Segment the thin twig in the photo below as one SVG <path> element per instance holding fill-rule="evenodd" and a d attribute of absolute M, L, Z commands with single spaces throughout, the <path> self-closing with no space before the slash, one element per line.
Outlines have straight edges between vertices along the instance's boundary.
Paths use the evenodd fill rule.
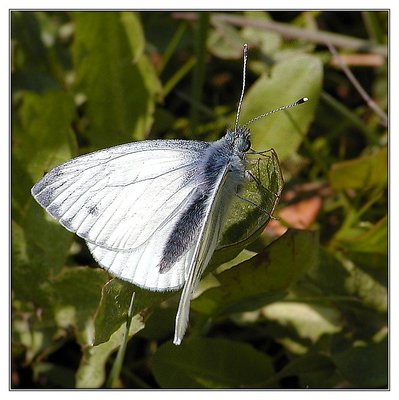
<path fill-rule="evenodd" d="M 327 41 L 326 43 L 331 53 L 339 64 L 342 70 L 353 85 L 367 104 L 381 119 L 381 122 L 384 127 L 387 127 L 388 119 L 387 115 L 368 94 L 356 78 L 340 56 L 333 45 Z"/>
<path fill-rule="evenodd" d="M 261 20 L 234 15 L 220 14 L 214 14 L 210 17 L 212 23 L 222 22 L 244 27 L 252 27 L 276 32 L 287 38 L 307 40 L 308 42 L 320 44 L 330 43 L 337 47 L 359 51 L 375 53 L 380 54 L 387 57 L 387 47 L 382 45 L 378 45 L 366 40 L 351 37 L 344 35 L 318 30 L 311 30 L 304 28 L 293 27 L 287 24 L 278 22 Z M 173 14 L 176 19 L 193 20 L 197 19 L 197 14 L 188 12 L 177 12 Z"/>

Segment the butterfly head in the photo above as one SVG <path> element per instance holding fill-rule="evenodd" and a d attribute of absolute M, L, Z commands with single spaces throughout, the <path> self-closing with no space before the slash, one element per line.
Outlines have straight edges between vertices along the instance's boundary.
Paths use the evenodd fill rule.
<path fill-rule="evenodd" d="M 249 129 L 245 128 L 238 126 L 240 127 L 238 127 L 232 131 L 228 130 L 226 137 L 226 138 L 230 143 L 233 148 L 233 151 L 239 154 L 247 152 L 250 148 L 251 146 L 250 137 L 250 133 Z"/>

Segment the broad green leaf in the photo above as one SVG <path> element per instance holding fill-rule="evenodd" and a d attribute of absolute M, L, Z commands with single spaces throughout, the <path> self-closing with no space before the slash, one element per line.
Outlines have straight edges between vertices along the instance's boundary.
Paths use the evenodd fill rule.
<path fill-rule="evenodd" d="M 52 286 L 54 293 L 53 299 L 55 316 L 58 326 L 65 328 L 73 327 L 78 341 L 83 345 L 90 345 L 93 343 L 94 329 L 94 316 L 97 309 L 101 294 L 101 290 L 107 279 L 106 273 L 99 269 L 94 269 L 86 267 L 76 267 L 74 268 L 65 268 L 62 273 L 55 277 Z"/>
<path fill-rule="evenodd" d="M 347 253 L 347 256 L 353 261 L 356 266 L 368 274 L 383 287 L 388 287 L 388 255 L 385 254 L 364 252 L 351 252 L 353 251 Z"/>
<path fill-rule="evenodd" d="M 134 290 L 136 292 L 133 307 L 133 316 L 139 313 L 146 308 L 158 304 L 167 298 L 174 295 L 177 292 L 152 292 L 135 286 L 127 282 L 115 278 L 109 281 L 102 289 L 100 302 L 96 316 L 95 323 L 95 337 L 94 344 L 100 344 L 109 340 L 110 336 L 115 332 L 126 319 L 131 297 Z"/>
<path fill-rule="evenodd" d="M 383 314 L 387 308 L 387 284 L 383 277 L 376 274 L 371 274 L 371 268 L 363 270 L 365 266 L 355 264 L 353 260 L 337 253 L 321 249 L 320 254 L 320 261 L 318 267 L 308 272 L 307 277 L 314 290 L 313 294 L 317 296 L 324 295 L 331 299 L 336 306 L 346 314 L 349 313 L 363 321 L 363 329 L 376 329 L 375 325 L 377 325 L 383 321 Z M 369 262 L 375 258 L 371 254 Z M 370 318 L 370 314 L 375 316 Z"/>
<path fill-rule="evenodd" d="M 376 186 L 382 186 L 386 184 L 388 172 L 387 155 L 387 148 L 385 147 L 374 154 L 360 157 L 355 159 L 343 161 L 332 165 L 332 166 L 329 172 L 329 180 L 332 187 L 337 190 L 350 189 L 367 189 Z"/>
<path fill-rule="evenodd" d="M 371 343 L 364 345 L 358 345 L 354 344 L 348 349 L 338 352 L 333 352 L 332 358 L 342 375 L 356 388 L 386 388 L 388 383 L 388 348 L 387 337 L 379 343 Z"/>
<path fill-rule="evenodd" d="M 294 329 L 299 337 L 309 339 L 315 342 L 324 334 L 334 334 L 342 330 L 339 324 L 342 317 L 336 308 L 328 307 L 315 304 L 310 305 L 308 304 L 289 301 L 291 302 L 277 302 L 269 305 L 262 309 L 262 313 L 268 321 L 278 321 L 281 325 L 290 327 Z"/>
<path fill-rule="evenodd" d="M 248 156 L 248 161 L 247 170 L 256 178 L 257 182 L 253 179 L 247 181 L 243 186 L 240 194 L 241 198 L 236 197 L 232 200 L 232 204 L 227 216 L 224 228 L 216 250 L 211 260 L 209 270 L 236 257 L 248 244 L 252 242 L 260 235 L 272 216 L 279 199 L 283 186 L 283 180 L 278 159 L 276 154 L 272 149 L 262 154 L 256 155 Z"/>
<path fill-rule="evenodd" d="M 134 63 L 138 61 L 142 56 L 144 51 L 145 43 L 144 33 L 137 13 L 127 12 L 121 12 L 121 21 L 124 26 L 127 37 L 128 38 L 131 50 L 133 56 L 132 61 Z"/>
<path fill-rule="evenodd" d="M 12 134 L 13 142 L 13 158 L 19 162 L 16 172 L 28 172 L 31 179 L 32 186 L 45 172 L 73 156 L 76 151 L 76 145 L 71 126 L 76 115 L 73 100 L 71 96 L 60 91 L 49 91 L 39 95 L 28 92 L 24 94 L 22 106 L 16 111 L 17 115 Z M 26 203 L 30 198 L 25 195 L 30 187 L 21 188 L 18 184 L 18 194 Z M 22 176 L 12 175 L 16 183 L 23 179 L 24 184 L 28 184 Z"/>
<path fill-rule="evenodd" d="M 280 160 L 284 160 L 291 154 L 296 152 L 313 120 L 320 93 L 323 73 L 321 61 L 316 57 L 303 54 L 282 61 L 274 65 L 269 76 L 265 74 L 259 78 L 251 87 L 245 95 L 240 121 L 244 123 L 259 115 L 284 105 L 292 103 L 303 97 L 309 97 L 309 102 L 289 110 L 265 117 L 250 125 L 252 148 L 258 151 L 274 148 L 279 156 Z"/>
<path fill-rule="evenodd" d="M 128 13 L 112 12 L 98 12 L 94 13 L 80 12 L 74 12 L 72 15 L 76 25 L 76 31 L 73 50 L 76 73 L 76 80 L 74 84 L 75 91 L 83 95 L 87 100 L 84 106 L 84 115 L 87 119 L 88 126 L 84 133 L 89 139 L 91 147 L 95 149 L 121 143 L 145 138 L 152 123 L 156 97 L 160 91 L 159 82 L 151 65 L 142 53 L 143 43 L 142 35 L 136 35 L 139 29 L 136 17 Z"/>
<path fill-rule="evenodd" d="M 164 340 L 172 337 L 175 327 L 176 307 L 169 307 L 165 308 L 161 306 L 154 309 L 149 316 L 145 323 L 145 327 L 139 334 L 139 336 L 144 337 L 151 340 Z"/>
<path fill-rule="evenodd" d="M 314 354 L 310 353 L 296 358 L 291 361 L 273 377 L 268 382 L 272 383 L 284 378 L 293 377 L 298 377 L 302 383 L 302 387 L 307 388 L 322 388 L 322 382 L 334 375 L 336 368 L 334 364 L 329 357 L 321 354 Z M 318 382 L 317 386 L 313 384 L 313 382 Z M 308 383 L 312 382 L 312 385 Z"/>
<path fill-rule="evenodd" d="M 68 158 L 76 151 L 70 126 L 74 117 L 73 101 L 70 96 L 59 91 L 51 91 L 40 94 L 24 92 L 22 105 L 14 110 L 12 157 L 13 161 L 12 176 L 12 280 L 14 299 L 13 304 L 16 308 L 16 301 L 21 302 L 19 311 L 13 315 L 13 329 L 20 342 L 26 349 L 25 359 L 28 364 L 42 351 L 49 351 L 57 329 L 53 307 L 54 299 L 51 279 L 60 272 L 65 262 L 73 236 L 46 214 L 44 210 L 35 202 L 30 192 L 32 186 L 42 176 L 45 171 Z M 23 327 L 23 320 L 29 314 L 29 327 Z"/>
<path fill-rule="evenodd" d="M 39 362 L 32 365 L 34 377 L 35 381 L 45 381 L 48 386 L 57 388 L 70 389 L 74 388 L 75 384 L 74 370 L 73 370 L 71 365 L 66 367 L 52 363 L 46 362 Z"/>
<path fill-rule="evenodd" d="M 241 199 L 236 196 L 231 207 L 219 245 L 219 247 L 229 246 L 247 240 L 252 234 L 265 226 L 270 219 L 280 197 L 283 186 L 283 180 L 277 155 L 272 149 L 262 154 L 247 156 L 248 163 L 246 168 L 256 179 L 250 179 L 243 185 L 240 193 Z"/>
<path fill-rule="evenodd" d="M 51 57 L 42 40 L 42 28 L 38 16 L 40 12 L 36 11 L 12 11 L 11 17 L 12 55 L 13 70 L 12 73 L 13 95 L 19 90 L 28 90 L 38 92 L 50 89 L 60 89 L 61 85 L 56 80 L 54 74 L 54 69 L 51 63 Z"/>
<path fill-rule="evenodd" d="M 192 308 L 202 313 L 214 316 L 218 314 L 253 310 L 283 297 L 287 289 L 308 270 L 313 268 L 317 262 L 318 244 L 318 233 L 313 231 L 301 231 L 289 230 L 287 233 L 267 247 L 265 251 L 238 265 L 217 275 L 220 286 L 208 290 L 192 302 Z"/>
<path fill-rule="evenodd" d="M 307 276 L 315 288 L 325 294 L 338 295 L 344 295 L 348 293 L 345 287 L 347 279 L 350 279 L 350 273 L 343 265 L 333 252 L 327 251 L 327 250 L 321 246 L 319 254 L 319 262 L 316 268 L 308 271 Z"/>
<path fill-rule="evenodd" d="M 34 183 L 42 177 L 43 173 L 71 156 L 76 151 L 70 127 L 75 114 L 71 97 L 61 92 L 55 91 L 38 95 L 30 93 L 25 93 L 23 105 L 18 111 L 18 122 L 14 123 L 13 138 L 13 160 L 12 179 L 15 189 L 12 193 L 13 229 L 13 277 L 13 287 L 17 297 L 21 296 L 37 301 L 41 298 L 47 303 L 46 293 L 38 294 L 48 281 L 49 276 L 57 274 L 61 269 L 65 261 L 72 239 L 72 235 L 45 213 L 32 197 L 30 191 Z"/>
<path fill-rule="evenodd" d="M 86 347 L 79 367 L 76 374 L 76 388 L 97 388 L 103 386 L 105 379 L 105 369 L 106 363 L 109 357 L 121 344 L 125 327 L 124 322 L 111 336 L 109 340 L 99 345 Z M 144 327 L 141 315 L 136 315 L 132 320 L 129 333 L 130 338 Z"/>
<path fill-rule="evenodd" d="M 381 283 L 379 280 L 374 279 L 374 277 L 361 269 L 354 264 L 352 260 L 348 259 L 345 262 L 346 268 L 350 271 L 350 275 L 346 281 L 345 284 L 348 294 L 358 297 L 361 301 L 362 306 L 370 307 L 375 310 L 384 313 L 387 311 L 388 303 L 388 295 L 386 282 Z"/>
<path fill-rule="evenodd" d="M 232 388 L 242 388 L 255 386 L 267 380 L 273 372 L 273 367 L 271 358 L 248 345 L 240 342 L 218 339 L 201 339 L 197 338 L 178 346 L 168 343 L 161 346 L 154 355 L 152 360 L 153 372 L 157 381 L 162 388 L 211 388 L 215 389 Z"/>
<path fill-rule="evenodd" d="M 387 215 L 365 232 L 358 236 L 347 240 L 341 240 L 340 242 L 344 248 L 353 252 L 377 254 L 387 255 L 388 251 L 388 220 Z"/>

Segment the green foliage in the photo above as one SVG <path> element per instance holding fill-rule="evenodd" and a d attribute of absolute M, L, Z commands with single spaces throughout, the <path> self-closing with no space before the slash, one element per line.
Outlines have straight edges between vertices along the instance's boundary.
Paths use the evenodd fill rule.
<path fill-rule="evenodd" d="M 269 110 L 276 108 L 276 104 L 289 104 L 305 96 L 312 100 L 306 107 L 306 111 L 301 106 L 281 116 L 277 114 L 257 121 L 251 126 L 252 142 L 253 147 L 260 150 L 272 147 L 276 150 L 281 161 L 296 152 L 308 130 L 318 103 L 322 80 L 322 65 L 319 58 L 305 54 L 301 54 L 276 62 L 269 73 L 263 73 L 249 89 L 245 98 L 246 103 L 241 116 L 242 121 L 246 121 Z"/>
<path fill-rule="evenodd" d="M 349 62 L 367 48 L 381 64 L 349 67 L 378 106 L 387 108 L 387 12 L 243 12 L 176 15 L 168 12 L 76 12 L 12 11 L 12 295 L 12 386 L 18 388 L 94 388 L 109 385 L 132 388 L 387 388 L 388 298 L 387 131 L 379 116 L 370 109 L 343 72 L 334 65 L 317 26 L 334 26 L 334 33 L 323 32 Z M 242 124 L 261 114 L 307 96 L 310 102 L 259 120 L 250 125 L 252 147 L 263 154 L 253 155 L 249 168 L 266 189 L 262 191 L 253 180 L 244 187 L 242 195 L 261 207 L 235 199 L 221 240 L 191 305 L 190 327 L 181 347 L 171 344 L 179 292 L 149 292 L 112 277 L 96 265 L 83 242 L 50 218 L 31 197 L 30 190 L 46 171 L 79 154 L 135 140 L 176 137 L 212 141 L 224 134 L 226 125 L 233 125 L 242 81 L 242 43 L 249 43 L 247 86 L 240 120 Z M 121 355 L 115 357 L 126 332 L 129 304 L 134 292 L 135 298 L 124 363 L 118 378 Z M 282 219 L 268 223 L 281 192 L 281 200 L 274 213 Z M 316 198 L 321 207 L 315 208 L 307 200 Z M 279 162 L 286 182 L 284 189 Z"/>
<path fill-rule="evenodd" d="M 243 343 L 222 339 L 214 339 L 196 338 L 177 348 L 171 343 L 164 343 L 154 355 L 152 360 L 154 374 L 159 384 L 164 388 L 210 388 L 219 389 L 226 388 L 249 387 L 256 385 L 261 382 L 273 372 L 272 358 Z"/>

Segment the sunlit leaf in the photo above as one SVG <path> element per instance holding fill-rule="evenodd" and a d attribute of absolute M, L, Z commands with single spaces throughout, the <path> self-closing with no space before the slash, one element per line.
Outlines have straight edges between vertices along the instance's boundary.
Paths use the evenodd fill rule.
<path fill-rule="evenodd" d="M 353 189 L 365 189 L 379 185 L 384 185 L 387 180 L 388 169 L 387 158 L 387 148 L 383 148 L 374 154 L 340 162 L 332 165 L 329 174 L 330 183 L 333 188 L 339 190 L 352 188 Z"/>
<path fill-rule="evenodd" d="M 265 74 L 259 78 L 251 87 L 245 96 L 240 120 L 244 123 L 259 115 L 284 105 L 292 103 L 303 97 L 308 97 L 310 101 L 293 109 L 278 113 L 261 119 L 250 125 L 252 146 L 255 150 L 259 151 L 274 148 L 282 161 L 297 150 L 307 132 L 308 128 L 314 117 L 321 89 L 322 75 L 322 67 L 319 58 L 302 54 L 278 63 L 273 67 L 269 77 Z"/>
<path fill-rule="evenodd" d="M 77 371 L 76 378 L 76 388 L 96 388 L 100 387 L 104 384 L 106 373 L 105 369 L 106 363 L 109 357 L 120 345 L 122 341 L 125 326 L 123 323 L 119 329 L 112 334 L 109 340 L 104 343 L 94 346 L 89 346 L 85 348 L 81 363 Z M 137 315 L 132 320 L 130 328 L 129 335 L 131 337 L 144 327 L 141 316 Z"/>
<path fill-rule="evenodd" d="M 335 308 L 317 305 L 306 304 L 295 302 L 278 302 L 269 305 L 262 309 L 262 314 L 269 320 L 278 321 L 281 325 L 290 327 L 295 330 L 299 337 L 311 339 L 314 343 L 324 334 L 333 334 L 338 332 L 342 329 L 339 325 L 341 317 L 340 313 Z"/>
<path fill-rule="evenodd" d="M 384 216 L 384 218 L 374 225 L 369 229 L 360 235 L 350 239 L 351 240 L 342 240 L 341 244 L 347 249 L 354 252 L 365 253 L 374 253 L 380 254 L 387 255 L 388 251 L 388 218 Z"/>

